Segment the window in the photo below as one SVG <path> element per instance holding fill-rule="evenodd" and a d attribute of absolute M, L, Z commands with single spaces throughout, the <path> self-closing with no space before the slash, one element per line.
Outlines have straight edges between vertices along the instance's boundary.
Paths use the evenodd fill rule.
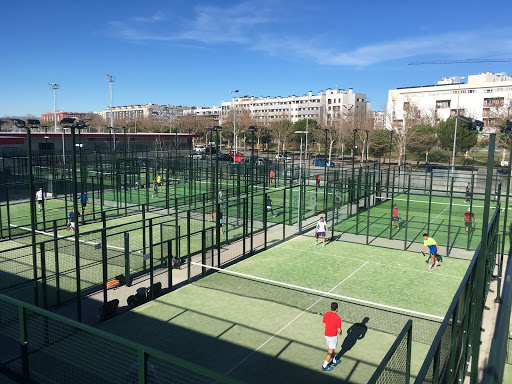
<path fill-rule="evenodd" d="M 450 100 L 440 100 L 436 101 L 436 109 L 445 108 L 450 108 Z"/>
<path fill-rule="evenodd" d="M 492 89 L 486 89 L 485 88 L 484 93 L 492 93 Z"/>
<path fill-rule="evenodd" d="M 332 102 L 332 100 L 330 99 L 328 99 L 328 104 L 331 104 Z"/>
<path fill-rule="evenodd" d="M 484 106 L 503 106 L 504 104 L 504 99 L 503 97 L 500 97 L 496 98 L 485 98 L 484 101 Z"/>
<path fill-rule="evenodd" d="M 490 108 L 483 108 L 483 112 L 482 116 L 485 117 L 489 117 L 490 115 Z"/>
<path fill-rule="evenodd" d="M 405 111 L 409 110 L 410 104 L 409 102 L 404 102 L 403 106 L 403 110 Z"/>
<path fill-rule="evenodd" d="M 467 90 L 467 93 L 471 93 L 469 94 L 475 93 L 475 90 L 469 89 L 471 90 Z"/>
<path fill-rule="evenodd" d="M 450 117 L 455 117 L 457 114 L 456 109 L 451 109 L 450 113 Z M 459 116 L 464 116 L 464 111 L 465 113 L 464 109 L 460 109 L 458 110 L 459 112 Z"/>

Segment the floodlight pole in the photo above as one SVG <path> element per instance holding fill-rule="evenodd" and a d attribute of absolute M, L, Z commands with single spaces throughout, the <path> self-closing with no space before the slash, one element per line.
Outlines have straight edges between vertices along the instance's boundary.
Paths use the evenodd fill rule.
<path fill-rule="evenodd" d="M 112 131 L 113 127 L 113 121 L 112 102 L 112 84 L 115 80 L 115 78 L 111 75 L 107 74 L 107 81 L 109 82 L 109 86 L 110 104 L 110 128 Z M 114 152 L 116 148 L 115 139 L 115 133 L 114 135 Z"/>
<path fill-rule="evenodd" d="M 327 156 L 327 152 L 328 134 L 329 130 L 328 129 L 324 129 L 325 133 L 325 139 L 324 160 L 324 199 L 325 219 L 326 223 L 327 221 L 327 197 L 326 188 L 327 182 L 326 184 L 327 178 L 327 160 L 328 162 Z M 306 138 L 307 140 L 307 135 Z"/>
<path fill-rule="evenodd" d="M 458 89 L 457 98 L 457 107 L 455 119 L 455 129 L 453 146 L 452 161 L 452 175 L 454 174 L 455 168 L 455 161 L 456 141 L 457 130 L 458 124 L 459 108 L 460 90 L 461 80 L 465 78 L 466 77 L 460 77 L 459 80 L 458 85 L 459 85 Z"/>
<path fill-rule="evenodd" d="M 235 101 L 235 94 L 239 92 L 239 90 L 230 91 L 231 94 L 232 92 L 232 100 L 233 108 L 232 106 L 233 116 L 233 135 L 234 133 L 233 140 L 233 145 L 234 151 L 233 158 L 233 162 L 235 162 L 236 152 L 236 120 Z"/>
<path fill-rule="evenodd" d="M 307 111 L 308 111 L 306 114 L 306 128 L 305 147 L 305 164 L 309 165 L 308 159 L 309 161 L 308 150 L 308 136 L 307 134 L 309 130 L 309 92 L 308 94 Z"/>
<path fill-rule="evenodd" d="M 54 132 L 58 131 L 57 130 L 57 124 L 56 103 L 56 90 L 60 88 L 60 84 L 54 83 L 49 83 L 49 86 L 53 89 L 54 97 L 54 107 L 53 111 L 54 115 Z M 65 167 L 66 163 L 65 154 L 65 135 L 64 128 L 62 128 L 62 146 L 63 166 L 63 170 L 64 176 L 63 176 L 65 179 Z"/>

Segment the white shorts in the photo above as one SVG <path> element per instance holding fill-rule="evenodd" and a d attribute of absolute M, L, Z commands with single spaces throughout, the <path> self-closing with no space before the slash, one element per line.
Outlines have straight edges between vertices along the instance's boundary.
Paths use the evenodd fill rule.
<path fill-rule="evenodd" d="M 75 228 L 75 222 L 70 222 L 70 228 Z"/>
<path fill-rule="evenodd" d="M 325 337 L 327 343 L 328 349 L 336 349 L 338 340 L 338 337 L 336 336 L 332 337 L 326 336 Z"/>

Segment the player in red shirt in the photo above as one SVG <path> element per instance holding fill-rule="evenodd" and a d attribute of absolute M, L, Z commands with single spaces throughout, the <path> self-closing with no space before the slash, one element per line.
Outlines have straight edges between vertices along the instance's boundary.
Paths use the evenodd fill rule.
<path fill-rule="evenodd" d="M 475 223 L 475 220 L 474 213 L 470 211 L 470 208 L 468 208 L 468 209 L 464 216 L 465 224 L 466 236 L 468 236 L 468 233 L 471 232 L 472 228 Z"/>
<path fill-rule="evenodd" d="M 322 371 L 331 371 L 334 367 L 340 363 L 340 360 L 336 360 L 334 351 L 337 346 L 337 339 L 338 334 L 341 335 L 341 318 L 337 315 L 338 309 L 338 304 L 335 302 L 331 302 L 331 311 L 326 313 L 323 318 L 323 324 L 325 328 L 325 337 L 327 344 L 328 348 L 328 352 L 322 367 Z M 330 366 L 328 365 L 332 358 L 332 363 Z"/>

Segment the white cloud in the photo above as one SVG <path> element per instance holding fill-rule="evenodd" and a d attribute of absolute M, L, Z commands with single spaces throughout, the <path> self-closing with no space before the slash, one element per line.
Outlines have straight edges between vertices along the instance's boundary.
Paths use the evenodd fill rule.
<path fill-rule="evenodd" d="M 134 41 L 156 41 L 193 42 L 204 44 L 239 44 L 251 50 L 263 51 L 270 55 L 287 58 L 303 59 L 323 65 L 344 66 L 365 66 L 418 56 L 436 59 L 436 55 L 444 55 L 459 59 L 476 57 L 512 51 L 511 29 L 458 31 L 436 34 L 415 36 L 391 41 L 369 42 L 353 49 L 343 50 L 346 40 L 327 40 L 320 35 L 312 36 L 309 29 L 307 40 L 295 32 L 285 33 L 261 33 L 272 29 L 271 24 L 281 22 L 272 15 L 279 14 L 265 3 L 249 2 L 241 2 L 229 8 L 207 5 L 195 7 L 195 16 L 191 19 L 182 19 L 178 16 L 167 15 L 159 11 L 148 17 L 135 17 L 125 21 L 115 21 L 110 23 L 116 35 L 124 39 Z"/>

